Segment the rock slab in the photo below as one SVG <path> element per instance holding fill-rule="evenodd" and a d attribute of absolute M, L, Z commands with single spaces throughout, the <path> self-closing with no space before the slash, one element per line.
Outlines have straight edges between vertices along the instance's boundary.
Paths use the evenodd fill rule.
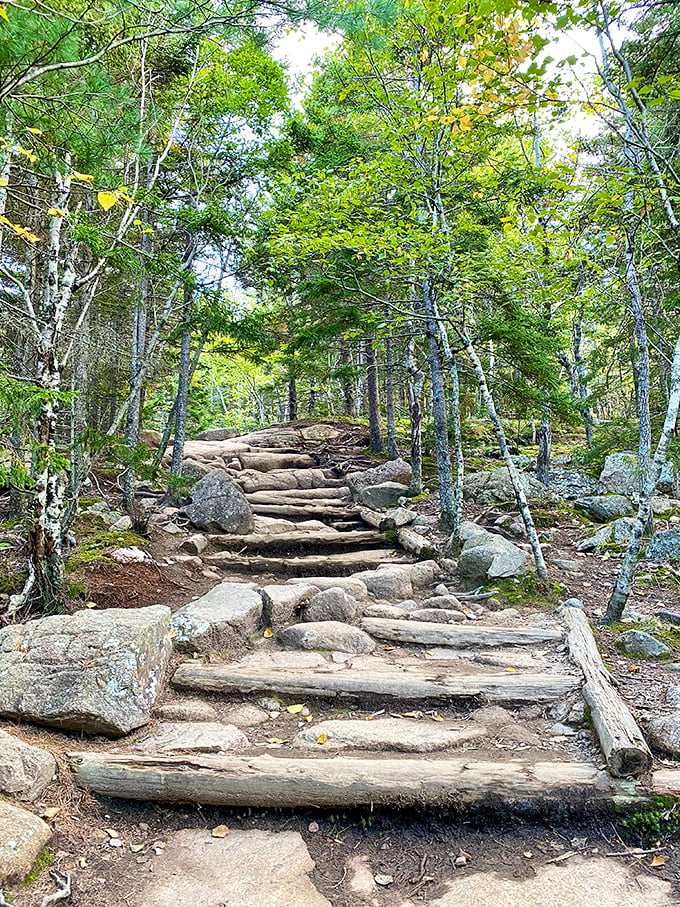
<path fill-rule="evenodd" d="M 31 871 L 35 862 L 51 837 L 51 831 L 48 825 L 32 813 L 0 800 L 0 885 L 22 882 Z"/>
<path fill-rule="evenodd" d="M 680 560 L 680 528 L 673 528 L 656 532 L 647 546 L 644 557 L 645 560 L 662 563 Z"/>
<path fill-rule="evenodd" d="M 147 754 L 191 753 L 217 753 L 243 750 L 250 744 L 246 735 L 235 726 L 218 722 L 202 722 L 182 721 L 178 722 L 161 722 L 153 734 L 132 746 L 135 751 Z"/>
<path fill-rule="evenodd" d="M 0 730 L 0 793 L 16 796 L 23 800 L 32 801 L 36 799 L 50 782 L 56 771 L 56 761 L 51 753 L 28 744 L 11 734 Z"/>
<path fill-rule="evenodd" d="M 162 855 L 154 859 L 154 873 L 131 902 L 131 907 L 218 907 L 225 905 L 236 907 L 331 907 L 330 902 L 318 892 L 309 877 L 315 865 L 300 834 L 292 831 L 276 832 L 257 830 L 232 830 L 223 838 L 212 838 L 209 830 L 185 829 L 173 834 Z"/>
<path fill-rule="evenodd" d="M 574 506 L 595 521 L 604 523 L 633 514 L 635 509 L 630 499 L 620 494 L 607 494 L 579 498 L 575 500 Z"/>
<path fill-rule="evenodd" d="M 172 626 L 175 632 L 175 647 L 182 653 L 197 653 L 220 652 L 239 644 L 243 638 L 255 632 L 262 616 L 263 604 L 261 594 L 250 583 L 220 583 L 204 595 L 179 609 L 172 617 Z"/>
<path fill-rule="evenodd" d="M 277 640 L 284 648 L 291 649 L 340 651 L 355 654 L 365 654 L 371 652 L 375 647 L 375 642 L 369 635 L 356 627 L 335 621 L 321 621 L 293 625 L 277 632 Z"/>
<path fill-rule="evenodd" d="M 429 753 L 483 737 L 488 732 L 484 726 L 470 722 L 416 720 L 396 718 L 385 718 L 377 720 L 328 720 L 305 728 L 297 734 L 292 743 L 295 748 L 314 748 L 320 751 L 348 749 Z"/>
<path fill-rule="evenodd" d="M 621 634 L 618 638 L 616 642 L 617 647 L 626 654 L 646 657 L 650 658 L 657 657 L 665 657 L 670 655 L 671 651 L 668 646 L 645 631 L 631 629 Z"/>
<path fill-rule="evenodd" d="M 196 528 L 217 532 L 221 531 L 226 533 L 245 534 L 252 530 L 253 516 L 251 508 L 239 486 L 222 470 L 213 469 L 195 484 L 191 491 L 191 503 L 181 510 Z"/>
<path fill-rule="evenodd" d="M 387 482 L 398 483 L 406 486 L 410 485 L 412 472 L 410 464 L 400 458 L 386 462 L 375 467 L 362 471 L 349 474 L 347 478 L 347 484 L 354 495 L 358 495 L 361 490 L 370 486 L 380 485 Z"/>
<path fill-rule="evenodd" d="M 170 626 L 170 609 L 162 605 L 136 609 L 81 610 L 72 615 L 56 615 L 0 629 L 0 715 L 86 733 L 102 733 L 114 736 L 125 734 L 149 721 L 150 713 L 163 680 L 171 651 Z"/>

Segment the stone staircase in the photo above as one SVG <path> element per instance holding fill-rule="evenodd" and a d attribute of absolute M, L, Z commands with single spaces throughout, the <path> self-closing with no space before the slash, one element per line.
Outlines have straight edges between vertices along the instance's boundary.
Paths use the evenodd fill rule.
<path fill-rule="evenodd" d="M 607 689 L 606 671 L 583 656 L 583 627 L 575 617 L 505 608 L 483 596 L 463 592 L 435 559 L 421 560 L 387 545 L 385 513 L 366 510 L 358 499 L 362 482 L 347 478 L 327 436 L 324 449 L 293 446 L 287 432 L 285 450 L 270 443 L 257 451 L 253 436 L 233 440 L 221 461 L 245 493 L 256 518 L 251 535 L 212 534 L 205 562 L 220 569 L 226 581 L 173 616 L 179 648 L 187 657 L 174 673 L 167 701 L 157 709 L 158 724 L 129 751 L 73 753 L 72 766 L 78 784 L 100 794 L 136 799 L 257 807 L 417 806 L 423 808 L 522 804 L 542 812 L 558 803 L 580 808 L 645 799 L 651 787 L 631 778 L 650 769 L 645 743 L 629 725 L 610 747 L 604 733 L 622 719 L 604 714 L 618 694 Z M 360 460 L 360 452 L 344 449 L 341 457 Z"/>

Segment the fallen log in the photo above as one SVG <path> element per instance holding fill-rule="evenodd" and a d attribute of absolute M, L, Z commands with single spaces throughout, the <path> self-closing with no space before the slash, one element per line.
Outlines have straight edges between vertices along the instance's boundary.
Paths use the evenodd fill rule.
<path fill-rule="evenodd" d="M 538 643 L 563 641 L 563 634 L 559 629 L 549 630 L 534 628 L 511 628 L 474 625 L 463 625 L 439 624 L 421 621 L 409 621 L 378 618 L 365 618 L 359 623 L 362 630 L 381 640 L 429 645 L 453 646 L 463 648 L 469 646 L 494 647 L 508 645 L 526 645 Z"/>
<path fill-rule="evenodd" d="M 236 550 L 285 551 L 294 548 L 313 549 L 382 546 L 386 540 L 381 533 L 371 530 L 340 532 L 328 526 L 325 531 L 318 529 L 307 531 L 290 531 L 279 534 L 253 533 L 247 535 L 225 534 L 215 534 L 208 536 L 214 547 L 223 550 Z"/>
<path fill-rule="evenodd" d="M 268 490 L 257 491 L 245 494 L 247 499 L 250 503 L 293 503 L 292 499 L 298 499 L 303 504 L 312 501 L 318 504 L 319 499 L 324 501 L 323 506 L 332 506 L 338 500 L 350 501 L 351 497 L 348 488 L 344 485 L 337 487 L 325 486 L 305 489 L 295 488 L 268 491 Z"/>
<path fill-rule="evenodd" d="M 292 504 L 264 504 L 257 503 L 250 505 L 254 514 L 280 517 L 295 520 L 315 518 L 319 519 L 350 520 L 356 517 L 355 511 L 349 508 L 338 506 L 328 507 L 316 505 L 312 503 L 296 505 Z"/>
<path fill-rule="evenodd" d="M 399 545 L 409 553 L 421 559 L 429 560 L 435 558 L 437 554 L 436 549 L 430 541 L 421 535 L 410 529 L 404 527 L 396 529 L 396 538 Z"/>
<path fill-rule="evenodd" d="M 188 662 L 179 666 L 172 679 L 172 684 L 180 689 L 227 694 L 262 692 L 319 698 L 349 697 L 353 698 L 376 697 L 407 701 L 437 699 L 475 700 L 483 697 L 489 701 L 509 703 L 554 701 L 580 688 L 580 678 L 572 675 L 539 673 L 514 673 L 452 675 L 436 670 L 381 670 L 317 668 L 312 671 L 267 665 L 257 666 L 204 665 L 196 662 Z"/>
<path fill-rule="evenodd" d="M 580 608 L 568 606 L 561 609 L 560 613 L 568 629 L 567 642 L 572 660 L 582 671 L 586 681 L 582 693 L 591 713 L 591 719 L 609 770 L 613 775 L 621 777 L 646 773 L 651 769 L 653 758 L 642 733 L 633 716 L 616 689 L 612 678 L 601 659 L 592 630 L 585 614 Z"/>
<path fill-rule="evenodd" d="M 228 806 L 279 807 L 433 806 L 508 805 L 517 800 L 532 800 L 539 810 L 547 799 L 559 799 L 560 804 L 578 803 L 584 806 L 595 801 L 618 805 L 642 800 L 646 797 L 631 782 L 616 781 L 590 763 L 509 759 L 502 762 L 481 761 L 463 757 L 446 759 L 337 757 L 333 759 L 221 755 L 181 756 L 142 756 L 89 752 L 68 754 L 77 786 L 104 796 L 143 800 Z"/>
<path fill-rule="evenodd" d="M 378 567 L 382 564 L 411 564 L 410 559 L 395 557 L 393 549 L 366 549 L 359 551 L 351 551 L 334 554 L 318 554 L 299 557 L 269 557 L 228 552 L 217 552 L 204 556 L 203 560 L 215 566 L 234 571 L 271 573 L 291 576 L 330 575 L 344 576 L 357 572 Z"/>

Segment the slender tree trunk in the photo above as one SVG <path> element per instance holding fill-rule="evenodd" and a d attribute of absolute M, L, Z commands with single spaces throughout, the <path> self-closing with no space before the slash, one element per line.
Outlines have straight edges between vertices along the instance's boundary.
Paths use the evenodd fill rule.
<path fill-rule="evenodd" d="M 650 520 L 652 509 L 652 499 L 667 457 L 668 446 L 674 435 L 680 406 L 680 335 L 675 344 L 670 383 L 670 393 L 663 428 L 649 469 L 645 477 L 645 484 L 640 497 L 638 512 L 633 526 L 632 535 L 617 577 L 614 590 L 608 604 L 604 619 L 608 623 L 620 620 L 631 590 L 639 557 L 644 532 Z"/>
<path fill-rule="evenodd" d="M 311 383 L 309 390 L 308 398 L 307 413 L 310 418 L 314 417 L 317 399 L 317 390 L 315 385 Z"/>
<path fill-rule="evenodd" d="M 391 336 L 387 336 L 385 340 L 385 394 L 386 414 L 387 436 L 387 454 L 388 460 L 393 460 L 397 459 L 399 455 L 396 437 L 395 409 L 394 378 L 395 363 L 393 353 L 393 345 Z"/>
<path fill-rule="evenodd" d="M 161 464 L 164 455 L 170 441 L 175 423 L 178 400 L 179 387 L 178 388 L 164 426 L 160 445 L 153 458 L 153 465 L 157 467 Z M 188 385 L 190 386 L 200 359 L 201 354 L 208 334 L 207 330 L 204 330 L 200 338 L 191 360 L 188 379 Z"/>
<path fill-rule="evenodd" d="M 646 475 L 650 467 L 650 458 L 652 442 L 650 408 L 650 364 L 649 347 L 644 309 L 635 260 L 634 231 L 630 225 L 626 225 L 626 243 L 625 251 L 626 279 L 629 291 L 637 350 L 637 408 L 639 423 L 639 443 L 638 448 L 640 488 L 644 488 L 646 484 Z"/>
<path fill-rule="evenodd" d="M 509 472 L 510 478 L 514 489 L 517 502 L 526 530 L 528 539 L 534 555 L 538 577 L 543 580 L 547 579 L 547 571 L 536 529 L 526 496 L 521 481 L 521 477 L 509 451 L 504 431 L 496 409 L 494 400 L 489 390 L 481 362 L 471 341 L 465 334 L 459 331 L 459 335 L 474 368 L 477 378 L 481 394 L 496 434 L 500 449 Z"/>
<path fill-rule="evenodd" d="M 355 416 L 355 400 L 353 383 L 350 375 L 351 369 L 351 357 L 347 341 L 343 340 L 340 342 L 338 355 L 339 363 L 342 370 L 341 381 L 344 403 L 344 415 L 351 418 Z"/>
<path fill-rule="evenodd" d="M 439 343 L 440 333 L 432 288 L 428 280 L 424 280 L 422 288 L 424 313 L 427 319 L 426 328 L 428 347 L 428 358 L 431 372 L 432 402 L 435 447 L 439 485 L 441 521 L 445 532 L 453 532 L 456 526 L 456 510 L 454 498 L 454 487 L 449 446 L 445 388 Z"/>
<path fill-rule="evenodd" d="M 580 401 L 580 407 L 586 435 L 586 442 L 589 449 L 593 447 L 593 431 L 594 421 L 588 398 L 588 377 L 585 362 L 582 353 L 582 337 L 583 303 L 574 322 L 573 333 L 573 345 L 574 363 L 577 379 L 578 394 Z"/>
<path fill-rule="evenodd" d="M 188 280 L 184 292 L 184 303 L 183 326 L 181 340 L 175 413 L 174 432 L 174 441 L 170 469 L 171 476 L 179 476 L 181 472 L 186 434 L 186 427 L 190 381 L 193 296 L 193 288 Z"/>
<path fill-rule="evenodd" d="M 293 421 L 297 420 L 298 416 L 297 391 L 297 385 L 296 378 L 291 374 L 288 381 L 287 388 L 287 401 L 288 417 L 289 421 Z"/>
<path fill-rule="evenodd" d="M 372 338 L 365 338 L 364 345 L 366 368 L 366 379 L 368 403 L 369 433 L 369 448 L 372 453 L 379 454 L 383 451 L 381 424 L 377 357 Z"/>
<path fill-rule="evenodd" d="M 549 402 L 545 402 L 542 408 L 542 416 L 538 434 L 538 452 L 536 466 L 536 475 L 539 481 L 547 485 L 549 480 L 552 438 L 551 411 Z"/>
<path fill-rule="evenodd" d="M 358 347 L 356 355 L 357 369 L 356 392 L 356 416 L 362 418 L 366 410 L 366 364 L 364 350 L 364 344 L 360 343 Z"/>
<path fill-rule="evenodd" d="M 408 341 L 405 352 L 405 364 L 409 377 L 407 388 L 410 420 L 410 459 L 412 471 L 412 476 L 409 491 L 410 496 L 418 495 L 422 492 L 423 482 L 422 424 L 422 415 L 421 398 L 423 390 L 425 375 L 417 366 L 414 356 L 414 341 L 412 335 Z"/>

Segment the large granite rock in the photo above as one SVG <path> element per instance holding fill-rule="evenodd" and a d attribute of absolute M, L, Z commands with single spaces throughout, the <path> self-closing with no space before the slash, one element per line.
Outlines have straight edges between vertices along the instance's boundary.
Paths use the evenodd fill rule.
<path fill-rule="evenodd" d="M 170 630 L 170 610 L 162 605 L 138 609 L 81 610 L 72 615 L 56 615 L 0 629 L 0 715 L 87 733 L 124 734 L 148 722 L 151 710 L 163 679 L 171 651 Z"/>
<path fill-rule="evenodd" d="M 479 527 L 475 527 L 474 532 L 468 532 L 462 527 L 461 541 L 466 535 L 458 561 L 458 572 L 460 577 L 468 583 L 484 582 L 488 580 L 515 577 L 529 569 L 530 561 L 528 554 L 513 543 L 499 535 L 491 533 Z"/>
<path fill-rule="evenodd" d="M 244 638 L 255 632 L 261 619 L 263 608 L 262 596 L 251 583 L 221 583 L 199 598 L 179 609 L 172 617 L 172 626 L 175 632 L 175 646 L 178 651 L 186 653 L 218 653 L 241 644 Z"/>
<path fill-rule="evenodd" d="M 380 485 L 387 482 L 392 482 L 404 485 L 410 485 L 412 473 L 410 464 L 400 458 L 397 458 L 361 472 L 350 473 L 347 478 L 347 483 L 353 494 L 357 495 L 362 489 L 375 485 Z"/>
<path fill-rule="evenodd" d="M 209 472 L 191 488 L 191 503 L 181 510 L 197 528 L 217 532 L 245 534 L 252 530 L 253 516 L 251 508 L 239 486 L 221 470 L 215 469 Z"/>
<path fill-rule="evenodd" d="M 320 621 L 293 625 L 277 632 L 277 640 L 284 648 L 291 649 L 340 651 L 355 654 L 367 654 L 375 649 L 375 642 L 368 634 L 356 627 L 334 621 Z"/>
<path fill-rule="evenodd" d="M 374 510 L 385 510 L 395 507 L 401 498 L 408 494 L 408 486 L 400 483 L 390 481 L 379 484 L 366 486 L 361 489 L 358 493 L 358 499 L 361 504 Z"/>
<path fill-rule="evenodd" d="M 359 580 L 365 585 L 368 591 L 378 599 L 392 602 L 411 598 L 413 594 L 413 586 L 411 580 L 411 571 L 406 567 L 396 565 L 381 567 L 376 569 L 363 571 L 353 574 L 351 578 Z"/>
<path fill-rule="evenodd" d="M 620 494 L 604 494 L 575 499 L 574 506 L 595 521 L 605 523 L 635 513 L 635 508 L 630 499 Z"/>
<path fill-rule="evenodd" d="M 594 550 L 607 545 L 626 545 L 632 536 L 632 530 L 635 520 L 631 517 L 622 517 L 603 527 L 596 532 L 591 536 L 581 542 L 577 547 L 577 551 L 587 551 Z"/>
<path fill-rule="evenodd" d="M 51 837 L 51 831 L 48 825 L 32 813 L 0 799 L 0 887 L 8 883 L 21 883 L 31 871 L 36 861 Z"/>
<path fill-rule="evenodd" d="M 676 712 L 653 719 L 647 724 L 647 738 L 653 746 L 675 759 L 680 758 L 680 712 Z"/>
<path fill-rule="evenodd" d="M 515 493 L 507 467 L 498 467 L 493 469 L 471 474 L 465 477 L 463 490 L 465 499 L 480 504 L 492 504 L 511 501 L 515 500 Z M 549 488 L 529 473 L 520 473 L 521 484 L 528 499 L 545 500 L 550 494 Z"/>
<path fill-rule="evenodd" d="M 332 587 L 317 593 L 312 597 L 305 608 L 304 615 L 305 621 L 311 622 L 324 621 L 336 621 L 351 623 L 356 619 L 358 610 L 358 603 L 352 598 L 341 587 Z"/>
<path fill-rule="evenodd" d="M 368 598 L 368 591 L 366 585 L 361 580 L 356 577 L 332 577 L 310 576 L 308 577 L 296 577 L 288 579 L 286 585 L 311 585 L 321 591 L 330 588 L 341 588 L 351 597 L 362 602 Z"/>
<path fill-rule="evenodd" d="M 622 451 L 607 456 L 599 479 L 601 491 L 629 495 L 634 495 L 639 493 L 640 470 L 638 456 L 634 451 Z M 668 461 L 663 467 L 657 488 L 660 492 L 674 496 L 680 495 L 680 477 L 676 471 L 672 462 Z"/>
<path fill-rule="evenodd" d="M 671 651 L 668 646 L 645 631 L 632 629 L 624 632 L 620 635 L 616 641 L 617 647 L 625 654 L 650 658 L 666 657 L 670 655 Z"/>
<path fill-rule="evenodd" d="M 170 834 L 167 846 L 161 855 L 153 859 L 154 874 L 145 873 L 146 881 L 127 903 L 132 907 L 261 907 L 331 907 L 331 903 L 315 887 L 309 877 L 315 865 L 299 832 L 233 829 L 223 838 L 212 837 L 209 829 L 186 829 Z"/>
<path fill-rule="evenodd" d="M 263 602 L 263 620 L 267 627 L 275 627 L 287 624 L 295 618 L 296 612 L 300 609 L 314 596 L 320 591 L 318 587 L 308 583 L 302 582 L 295 585 L 270 585 L 263 587 L 260 591 Z"/>
<path fill-rule="evenodd" d="M 597 480 L 587 474 L 571 469 L 551 469 L 548 480 L 548 488 L 560 497 L 569 500 L 584 496 L 596 494 L 600 488 Z"/>
<path fill-rule="evenodd" d="M 23 800 L 32 801 L 38 797 L 53 778 L 57 768 L 56 761 L 51 753 L 26 743 L 11 734 L 0 730 L 0 793 L 16 796 Z"/>
<path fill-rule="evenodd" d="M 646 549 L 644 557 L 645 560 L 657 562 L 672 562 L 680 560 L 680 527 L 670 529 L 656 532 L 650 541 Z"/>
<path fill-rule="evenodd" d="M 221 441 L 233 438 L 238 437 L 238 433 L 236 430 L 227 428 L 218 428 L 214 429 L 209 429 L 201 432 L 196 436 L 196 440 L 203 441 Z"/>

